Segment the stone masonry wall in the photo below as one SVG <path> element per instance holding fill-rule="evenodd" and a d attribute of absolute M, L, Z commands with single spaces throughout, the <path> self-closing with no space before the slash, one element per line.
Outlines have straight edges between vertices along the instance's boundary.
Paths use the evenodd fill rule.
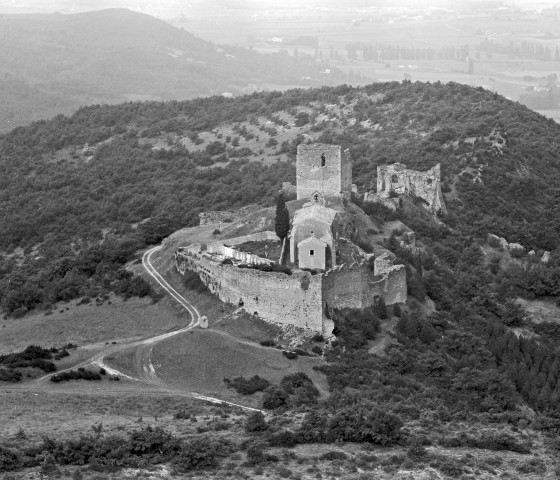
<path fill-rule="evenodd" d="M 265 320 L 275 323 L 286 325 L 291 325 L 328 334 L 323 328 L 323 308 L 321 276 L 317 275 L 313 276 L 303 272 L 290 275 L 279 273 L 263 272 L 252 269 L 241 269 L 231 265 L 222 265 L 203 255 L 191 255 L 179 250 L 176 254 L 177 268 L 181 274 L 186 270 L 192 270 L 197 272 L 202 280 L 222 301 L 240 306 L 251 314 L 255 313 Z"/>
<path fill-rule="evenodd" d="M 248 242 L 252 242 L 269 241 L 267 240 L 275 241 L 279 241 L 278 237 L 275 232 L 269 231 L 265 231 L 233 238 L 220 240 L 207 244 L 207 252 L 212 253 L 222 254 L 222 248 L 224 245 L 231 246 L 237 245 Z"/>
<path fill-rule="evenodd" d="M 340 146 L 321 144 L 299 144 L 297 151 L 296 177 L 297 181 L 297 199 L 309 198 L 314 192 L 318 192 L 325 196 L 336 195 L 345 195 L 350 196 L 352 180 L 351 175 L 351 164 L 348 152 L 343 152 Z M 322 159 L 324 155 L 324 166 Z"/>
<path fill-rule="evenodd" d="M 377 193 L 370 192 L 365 194 L 364 201 L 380 201 L 384 204 L 393 192 L 398 195 L 410 195 L 418 197 L 424 200 L 427 204 L 428 209 L 434 213 L 440 212 L 445 213 L 446 209 L 441 189 L 441 177 L 439 164 L 431 169 L 424 172 L 407 169 L 405 164 L 396 163 L 391 165 L 385 165 L 377 167 Z"/>
<path fill-rule="evenodd" d="M 344 265 L 336 267 L 324 275 L 323 290 L 323 297 L 326 308 L 334 308 L 338 309 L 347 308 L 365 308 L 374 304 L 375 297 L 384 296 L 386 288 L 386 279 L 374 277 L 373 273 L 365 263 L 348 266 Z"/>

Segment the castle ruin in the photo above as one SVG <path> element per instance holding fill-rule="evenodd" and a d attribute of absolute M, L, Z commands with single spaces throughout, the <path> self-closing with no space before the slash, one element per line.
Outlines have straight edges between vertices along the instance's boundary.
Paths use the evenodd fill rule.
<path fill-rule="evenodd" d="M 412 196 L 422 199 L 425 203 L 425 207 L 434 214 L 446 213 L 447 211 L 441 189 L 441 177 L 439 164 L 427 171 L 423 172 L 409 169 L 404 164 L 398 163 L 390 165 L 377 166 L 377 192 L 367 192 L 364 197 L 364 201 L 369 202 L 376 202 L 385 204 L 390 208 L 395 209 L 398 197 L 405 196 Z"/>
<path fill-rule="evenodd" d="M 286 325 L 292 325 L 331 336 L 334 326 L 328 315 L 331 309 L 371 307 L 381 299 L 389 306 L 404 303 L 407 297 L 406 268 L 402 265 L 393 265 L 393 254 L 381 248 L 377 255 L 367 254 L 351 242 L 353 227 L 349 211 L 361 210 L 349 202 L 352 187 L 351 162 L 348 152 L 343 152 L 339 146 L 312 144 L 298 146 L 297 167 L 297 199 L 287 203 L 291 212 L 291 229 L 289 235 L 289 272 L 267 271 L 263 266 L 272 264 L 271 260 L 238 251 L 235 246 L 248 241 L 255 242 L 277 238 L 273 232 L 261 232 L 242 237 L 215 242 L 207 245 L 195 244 L 180 248 L 175 253 L 176 267 L 182 275 L 188 270 L 196 271 L 204 284 L 223 301 L 240 307 L 270 322 Z M 352 245 L 353 256 L 345 255 L 341 247 Z"/>

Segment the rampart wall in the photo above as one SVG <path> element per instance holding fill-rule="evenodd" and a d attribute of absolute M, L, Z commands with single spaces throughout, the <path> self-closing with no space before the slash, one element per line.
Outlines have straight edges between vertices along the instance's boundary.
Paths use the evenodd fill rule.
<path fill-rule="evenodd" d="M 268 321 L 285 325 L 292 325 L 330 335 L 331 332 L 324 331 L 323 322 L 322 276 L 317 275 L 313 276 L 305 272 L 296 272 L 291 275 L 273 272 L 263 272 L 253 269 L 243 269 L 230 265 L 222 265 L 202 254 L 191 255 L 179 250 L 176 254 L 177 268 L 182 273 L 188 269 L 197 272 L 210 291 L 217 295 L 222 301 L 240 306 L 251 314 L 255 314 Z"/>
<path fill-rule="evenodd" d="M 406 271 L 405 267 L 401 265 L 392 266 L 381 270 L 372 272 L 367 262 L 363 262 L 350 265 L 338 266 L 324 274 L 323 289 L 323 299 L 327 308 L 367 308 L 375 303 L 376 298 L 383 298 L 387 305 L 406 302 L 407 296 Z"/>

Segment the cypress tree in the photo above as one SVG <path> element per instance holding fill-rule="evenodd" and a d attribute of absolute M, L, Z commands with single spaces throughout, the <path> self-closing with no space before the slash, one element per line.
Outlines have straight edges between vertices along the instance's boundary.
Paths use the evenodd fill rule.
<path fill-rule="evenodd" d="M 289 213 L 285 203 L 284 194 L 279 194 L 277 201 L 276 209 L 275 226 L 275 231 L 278 237 L 283 241 L 287 236 L 290 228 L 290 224 Z"/>

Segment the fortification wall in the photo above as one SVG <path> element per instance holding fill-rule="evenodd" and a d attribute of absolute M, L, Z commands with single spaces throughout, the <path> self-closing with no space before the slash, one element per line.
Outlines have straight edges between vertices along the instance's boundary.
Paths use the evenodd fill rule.
<path fill-rule="evenodd" d="M 347 308 L 366 308 L 373 305 L 376 297 L 384 297 L 386 286 L 386 279 L 375 277 L 366 263 L 348 265 L 344 265 L 336 267 L 324 275 L 323 288 L 323 298 L 326 308 L 334 308 L 338 309 Z"/>
<path fill-rule="evenodd" d="M 240 306 L 251 314 L 255 313 L 260 317 L 268 321 L 284 325 L 294 325 L 298 327 L 329 334 L 323 330 L 322 276 L 318 275 L 313 276 L 304 272 L 287 275 L 282 273 L 264 272 L 252 269 L 243 269 L 230 265 L 222 265 L 203 255 L 190 255 L 179 251 L 175 254 L 178 271 L 183 274 L 187 269 L 196 271 L 202 280 L 212 292 L 225 302 Z"/>
<path fill-rule="evenodd" d="M 347 152 L 343 153 L 340 146 L 321 144 L 299 144 L 297 152 L 296 178 L 297 182 L 297 199 L 308 198 L 316 191 L 326 196 L 344 194 L 350 196 L 351 190 L 351 163 Z"/>

